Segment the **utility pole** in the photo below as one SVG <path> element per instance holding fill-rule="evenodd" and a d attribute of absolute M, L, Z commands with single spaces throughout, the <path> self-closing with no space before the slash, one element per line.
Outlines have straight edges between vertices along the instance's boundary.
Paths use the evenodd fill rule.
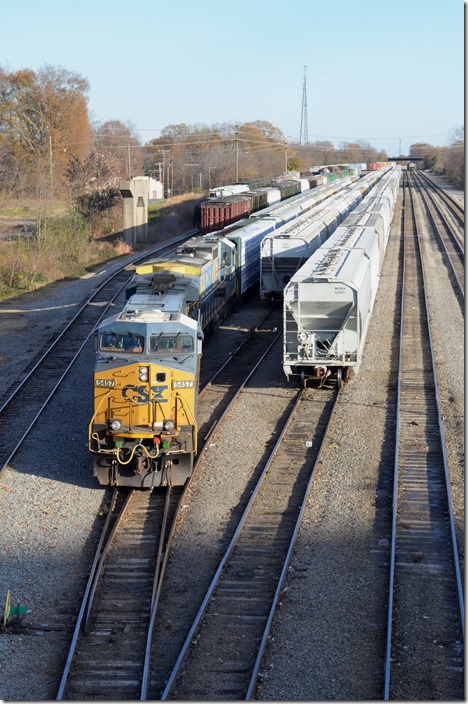
<path fill-rule="evenodd" d="M 300 128 L 300 144 L 303 145 L 308 144 L 308 133 L 307 100 L 307 85 L 306 72 L 307 66 L 304 66 L 303 92 L 302 101 L 301 121 Z"/>
<path fill-rule="evenodd" d="M 132 177 L 131 170 L 131 161 L 130 146 L 131 145 L 127 144 L 127 157 L 128 165 L 127 169 L 128 177 L 129 181 Z"/>
<path fill-rule="evenodd" d="M 171 172 L 171 194 L 170 192 L 171 197 L 173 196 L 174 178 L 173 170 L 174 158 L 171 152 L 171 160 L 170 164 Z"/>
<path fill-rule="evenodd" d="M 238 183 L 239 167 L 239 134 L 238 129 L 239 125 L 235 124 L 235 141 L 236 149 L 235 170 L 235 183 Z"/>
<path fill-rule="evenodd" d="M 193 193 L 194 189 L 194 175 L 193 168 L 200 165 L 197 163 L 185 163 L 184 166 L 188 166 L 191 167 L 191 190 Z"/>
<path fill-rule="evenodd" d="M 50 196 L 51 202 L 53 199 L 53 168 L 52 147 L 52 136 L 49 136 L 49 156 L 50 178 Z"/>

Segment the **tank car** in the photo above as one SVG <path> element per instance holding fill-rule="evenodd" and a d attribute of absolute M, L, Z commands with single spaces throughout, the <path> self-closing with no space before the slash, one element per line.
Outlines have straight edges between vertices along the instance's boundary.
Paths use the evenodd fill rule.
<path fill-rule="evenodd" d="M 381 268 L 389 233 L 389 223 L 381 213 L 362 210 L 361 214 L 353 213 L 295 274 L 284 290 L 284 320 L 283 367 L 287 378 L 299 377 L 305 385 L 310 379 L 321 383 L 333 377 L 339 385 L 359 368 L 379 281 Z M 386 199 L 389 194 L 392 201 L 392 213 L 397 198 L 400 169 L 396 168 L 385 174 L 382 181 L 381 199 Z M 361 202 L 363 207 L 372 192 Z"/>
<path fill-rule="evenodd" d="M 94 410 L 89 426 L 89 448 L 94 457 L 94 474 L 101 484 L 149 488 L 167 485 L 183 485 L 192 472 L 193 458 L 197 450 L 197 396 L 203 332 L 208 325 L 223 317 L 236 294 L 235 244 L 222 237 L 191 238 L 175 252 L 174 257 L 153 260 L 137 267 L 135 275 L 127 288 L 127 301 L 122 311 L 104 320 L 95 331 Z"/>

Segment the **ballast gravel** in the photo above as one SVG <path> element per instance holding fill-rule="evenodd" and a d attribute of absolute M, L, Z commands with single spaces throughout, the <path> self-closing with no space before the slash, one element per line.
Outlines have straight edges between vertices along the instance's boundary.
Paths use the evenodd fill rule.
<path fill-rule="evenodd" d="M 381 699 L 383 633 L 381 616 L 387 597 L 389 533 L 387 516 L 381 510 L 391 489 L 388 480 L 393 447 L 396 352 L 390 342 L 400 314 L 396 302 L 399 231 L 395 217 L 361 370 L 346 388 L 332 426 L 296 546 L 269 644 L 263 660 L 258 698 L 264 700 Z M 0 601 L 10 589 L 13 604 L 25 605 L 30 612 L 23 621 L 31 627 L 16 633 L 12 628 L 0 632 L 1 699 L 31 701 L 55 700 L 70 637 L 70 624 L 78 609 L 106 502 L 106 489 L 96 484 L 86 443 L 86 431 L 92 408 L 93 343 L 88 343 L 55 399 L 44 412 L 0 480 Z M 224 535 L 236 519 L 241 496 L 248 491 L 251 465 L 257 466 L 263 445 L 271 441 L 270 429 L 293 392 L 284 379 L 279 351 L 271 353 L 270 369 L 260 376 L 239 404 L 220 445 L 215 437 L 207 462 L 191 489 L 171 560 L 173 604 L 165 594 L 167 622 L 158 624 L 162 640 L 170 644 L 179 605 L 190 599 L 192 579 L 216 561 Z M 463 553 L 464 489 L 464 366 L 463 315 L 436 242 L 424 241 L 434 345 L 444 416 L 444 428 L 460 552 Z M 0 381 L 5 389 L 32 357 L 97 282 L 99 271 L 92 278 L 60 284 L 0 305 Z M 233 327 L 253 324 L 265 315 L 261 305 L 253 304 L 246 322 L 241 311 L 225 322 Z M 206 344 L 206 358 L 230 352 L 218 348 L 214 339 Z M 223 445 L 227 433 L 231 444 Z"/>

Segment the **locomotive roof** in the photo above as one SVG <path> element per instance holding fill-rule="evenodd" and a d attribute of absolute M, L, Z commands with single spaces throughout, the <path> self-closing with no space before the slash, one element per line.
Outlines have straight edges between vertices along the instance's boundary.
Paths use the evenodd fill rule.
<path fill-rule="evenodd" d="M 122 311 L 122 315 L 126 315 L 131 311 L 144 311 L 159 314 L 167 312 L 172 313 L 180 313 L 183 309 L 185 298 L 184 292 L 171 289 L 166 293 L 156 296 L 150 292 L 146 293 L 137 293 L 132 295 Z"/>

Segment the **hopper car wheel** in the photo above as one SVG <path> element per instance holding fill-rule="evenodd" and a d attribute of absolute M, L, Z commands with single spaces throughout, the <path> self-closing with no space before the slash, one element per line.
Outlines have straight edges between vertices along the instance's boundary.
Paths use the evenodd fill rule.
<path fill-rule="evenodd" d="M 337 370 L 337 388 L 338 390 L 341 388 L 342 384 L 342 370 L 343 369 L 339 368 Z"/>

